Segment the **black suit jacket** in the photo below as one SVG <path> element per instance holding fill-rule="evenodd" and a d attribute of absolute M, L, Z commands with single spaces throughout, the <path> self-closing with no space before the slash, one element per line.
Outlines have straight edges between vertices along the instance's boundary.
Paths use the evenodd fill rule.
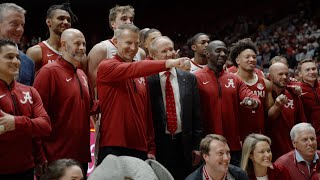
<path fill-rule="evenodd" d="M 228 171 L 235 179 L 236 180 L 250 180 L 250 179 L 246 173 L 240 168 L 236 166 L 229 164 Z M 204 178 L 202 177 L 203 171 L 203 166 L 201 166 L 186 178 L 185 180 L 201 180 Z"/>
<path fill-rule="evenodd" d="M 192 150 L 198 150 L 199 146 L 202 136 L 202 120 L 200 117 L 200 101 L 196 77 L 192 73 L 176 69 L 179 87 L 181 110 L 180 116 L 181 116 L 182 139 L 184 152 L 184 156 L 188 162 L 192 163 Z M 151 103 L 153 120 L 154 124 L 155 137 L 155 141 L 157 148 L 166 148 L 164 147 L 158 147 L 160 146 L 164 146 L 162 139 L 165 135 L 167 118 L 166 117 L 166 111 L 164 107 L 163 97 L 161 89 L 160 80 L 159 74 L 147 77 L 150 94 Z"/>

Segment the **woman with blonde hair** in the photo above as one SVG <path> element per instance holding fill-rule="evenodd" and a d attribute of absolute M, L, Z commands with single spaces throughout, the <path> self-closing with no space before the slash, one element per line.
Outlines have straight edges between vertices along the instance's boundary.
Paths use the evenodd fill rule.
<path fill-rule="evenodd" d="M 241 165 L 241 169 L 242 169 L 247 173 L 251 180 L 289 180 L 291 179 L 287 169 L 284 167 L 276 165 L 272 163 L 272 154 L 270 146 L 271 144 L 271 139 L 265 135 L 259 134 L 249 134 L 246 138 L 243 144 L 242 151 Z"/>

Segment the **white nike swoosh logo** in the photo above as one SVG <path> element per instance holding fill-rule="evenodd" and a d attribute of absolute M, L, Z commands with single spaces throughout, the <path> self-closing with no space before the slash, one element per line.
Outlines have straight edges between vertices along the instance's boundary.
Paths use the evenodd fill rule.
<path fill-rule="evenodd" d="M 208 82 L 203 82 L 204 85 L 209 83 L 211 81 L 206 81 Z"/>
<path fill-rule="evenodd" d="M 302 91 L 301 96 L 307 94 L 309 92 L 305 92 L 303 93 Z"/>
<path fill-rule="evenodd" d="M 67 83 L 68 82 L 73 78 L 68 78 L 70 79 L 66 79 Z"/>
<path fill-rule="evenodd" d="M 55 55 L 53 54 L 47 54 L 48 57 Z"/>
<path fill-rule="evenodd" d="M 0 94 L 0 99 L 4 97 L 5 96 L 7 95 L 5 94 L 1 95 Z"/>

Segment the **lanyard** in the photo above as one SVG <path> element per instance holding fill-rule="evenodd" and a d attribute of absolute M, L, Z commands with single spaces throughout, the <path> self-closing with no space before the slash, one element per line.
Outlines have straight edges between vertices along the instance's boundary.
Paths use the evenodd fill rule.
<path fill-rule="evenodd" d="M 203 166 L 203 172 L 204 176 L 206 179 L 207 180 L 212 180 L 212 179 L 208 174 L 206 170 L 205 166 Z M 226 179 L 227 176 L 225 175 L 223 179 Z"/>

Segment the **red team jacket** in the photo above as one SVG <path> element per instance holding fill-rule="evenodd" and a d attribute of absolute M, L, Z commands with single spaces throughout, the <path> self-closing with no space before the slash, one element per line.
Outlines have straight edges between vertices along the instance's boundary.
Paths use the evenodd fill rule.
<path fill-rule="evenodd" d="M 0 135 L 0 174 L 5 174 L 22 173 L 34 167 L 34 159 L 32 153 L 32 138 L 35 137 L 48 136 L 51 131 L 51 127 L 49 118 L 44 108 L 40 97 L 37 91 L 32 87 L 24 85 L 14 81 L 8 86 L 5 81 L 0 80 L 0 106 L 3 111 L 14 116 L 15 116 L 15 130 L 4 133 Z"/>
<path fill-rule="evenodd" d="M 288 90 L 284 89 L 281 94 L 285 94 L 289 102 L 285 105 L 281 107 L 281 113 L 277 119 L 267 121 L 267 135 L 271 138 L 272 142 L 271 147 L 273 155 L 273 159 L 276 159 L 282 155 L 292 150 L 293 148 L 292 142 L 290 136 L 290 132 L 293 126 L 298 123 L 302 122 L 306 122 L 306 119 L 303 108 L 303 105 L 299 97 L 288 91 Z M 273 98 L 274 100 L 278 97 L 273 91 Z"/>
<path fill-rule="evenodd" d="M 34 86 L 38 91 L 43 101 L 44 106 L 50 117 L 52 124 L 52 132 L 49 137 L 42 139 L 45 155 L 49 162 L 62 158 L 71 158 L 83 163 L 91 162 L 90 147 L 90 112 L 92 105 L 91 97 L 89 91 L 88 79 L 84 72 L 80 69 L 75 69 L 73 65 L 60 57 L 59 59 L 42 67 L 35 79 Z"/>
<path fill-rule="evenodd" d="M 214 133 L 222 135 L 227 139 L 231 151 L 237 151 L 241 150 L 239 127 L 239 110 L 240 102 L 246 97 L 250 97 L 258 101 L 261 105 L 259 98 L 255 95 L 251 91 L 242 80 L 233 74 L 222 71 L 219 75 L 219 77 L 216 77 L 213 71 L 206 66 L 202 69 L 195 72 L 197 78 L 200 96 L 202 107 L 201 106 L 204 122 L 204 133 L 209 134 Z"/>
<path fill-rule="evenodd" d="M 303 103 L 305 114 L 308 121 L 309 122 L 310 122 L 315 129 L 316 130 L 318 149 L 320 146 L 320 99 L 320 90 L 319 81 L 317 81 L 314 86 L 315 87 L 311 87 L 309 84 L 302 82 L 295 83 L 301 86 L 302 92 L 301 99 Z"/>
<path fill-rule="evenodd" d="M 125 63 L 117 54 L 114 58 L 105 60 L 99 64 L 97 76 L 97 89 L 101 111 L 101 121 L 100 130 L 101 134 L 100 143 L 100 147 L 113 146 L 122 147 L 147 152 L 150 154 L 155 154 L 155 149 L 153 123 L 152 118 L 149 95 L 145 77 L 166 70 L 165 61 L 158 60 L 156 61 L 141 61 L 130 63 Z"/>
<path fill-rule="evenodd" d="M 297 162 L 295 156 L 295 150 L 293 150 L 278 158 L 275 163 L 277 165 L 285 166 L 283 167 L 287 168 L 292 180 L 319 180 L 320 167 L 320 163 L 319 158 L 316 163 L 312 163 L 310 168 L 310 172 L 305 162 Z M 320 151 L 316 151 L 316 152 L 320 158 Z"/>

